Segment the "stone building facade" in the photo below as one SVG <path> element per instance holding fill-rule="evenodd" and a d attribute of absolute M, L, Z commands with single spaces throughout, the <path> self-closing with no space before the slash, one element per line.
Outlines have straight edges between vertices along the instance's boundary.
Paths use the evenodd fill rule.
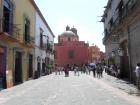
<path fill-rule="evenodd" d="M 104 33 L 103 44 L 105 45 L 106 53 L 106 59 L 108 62 L 108 64 L 115 64 L 118 66 L 120 66 L 121 72 L 121 77 L 123 78 L 127 78 L 130 80 L 135 81 L 135 73 L 134 71 L 137 63 L 140 62 L 140 49 L 139 45 L 140 41 L 140 35 L 139 37 L 140 31 L 140 1 L 138 0 L 109 0 L 106 7 L 102 20 L 101 20 L 104 24 Z"/>

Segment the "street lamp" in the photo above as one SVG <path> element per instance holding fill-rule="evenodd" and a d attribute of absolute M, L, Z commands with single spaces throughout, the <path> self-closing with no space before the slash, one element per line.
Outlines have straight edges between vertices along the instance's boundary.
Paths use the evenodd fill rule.
<path fill-rule="evenodd" d="M 119 56 L 123 56 L 124 54 L 124 52 L 122 48 L 119 48 L 118 50 L 118 54 Z"/>
<path fill-rule="evenodd" d="M 112 51 L 111 54 L 112 57 L 116 56 L 115 55 L 115 51 Z"/>

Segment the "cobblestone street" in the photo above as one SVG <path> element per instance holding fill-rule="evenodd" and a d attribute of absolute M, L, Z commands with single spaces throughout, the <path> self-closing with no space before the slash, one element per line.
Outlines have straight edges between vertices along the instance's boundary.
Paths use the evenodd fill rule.
<path fill-rule="evenodd" d="M 57 75 L 53 74 L 48 76 L 45 76 L 35 80 L 31 80 L 24 83 L 20 85 L 18 85 L 12 88 L 4 90 L 0 92 L 0 105 L 140 105 L 140 101 L 139 92 L 134 85 L 131 84 L 122 80 L 120 80 L 114 77 L 104 74 L 104 77 L 101 79 L 94 78 L 90 75 L 83 74 L 79 76 L 74 76 L 73 72 L 71 72 L 69 77 L 64 77 L 64 75 Z"/>

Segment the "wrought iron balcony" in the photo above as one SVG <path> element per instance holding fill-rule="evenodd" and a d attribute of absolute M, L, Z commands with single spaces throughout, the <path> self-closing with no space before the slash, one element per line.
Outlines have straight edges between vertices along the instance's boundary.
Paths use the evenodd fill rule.
<path fill-rule="evenodd" d="M 46 43 L 48 44 L 44 44 L 44 48 L 46 49 L 46 52 L 53 53 L 53 47 L 51 43 Z"/>

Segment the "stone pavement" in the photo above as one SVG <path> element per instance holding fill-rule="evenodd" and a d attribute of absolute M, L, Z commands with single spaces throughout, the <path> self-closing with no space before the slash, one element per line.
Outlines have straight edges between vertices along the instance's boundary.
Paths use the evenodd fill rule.
<path fill-rule="evenodd" d="M 131 95 L 138 96 L 140 96 L 140 92 L 136 87 L 136 86 L 128 81 L 127 81 L 120 79 L 117 78 L 106 74 L 105 72 L 104 74 L 104 78 L 102 78 L 102 81 L 104 81 L 114 87 L 124 91 L 125 92 Z"/>
<path fill-rule="evenodd" d="M 114 77 L 104 74 L 104 78 L 101 79 L 95 78 L 94 79 L 92 75 L 81 74 L 83 75 L 78 76 L 74 76 L 74 72 L 70 72 L 70 76 L 68 77 L 64 77 L 64 75 L 57 75 L 53 74 L 48 76 L 45 76 L 35 80 L 31 80 L 26 82 L 22 84 L 9 89 L 4 90 L 0 92 L 0 105 L 140 105 L 140 98 L 138 95 L 139 92 L 133 84 L 130 84 L 122 80 L 120 80 Z"/>

